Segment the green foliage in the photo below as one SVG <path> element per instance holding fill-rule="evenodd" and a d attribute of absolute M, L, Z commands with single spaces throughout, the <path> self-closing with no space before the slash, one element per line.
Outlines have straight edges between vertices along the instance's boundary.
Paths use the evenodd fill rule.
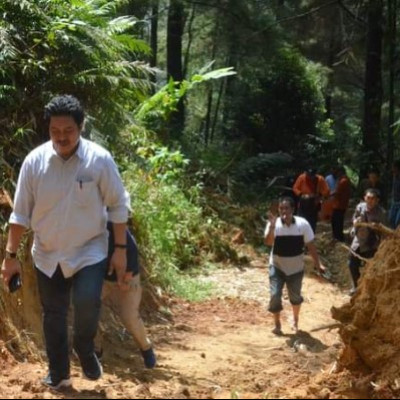
<path fill-rule="evenodd" d="M 3 156 L 9 163 L 18 164 L 26 153 L 26 145 L 31 139 L 35 143 L 47 139 L 47 133 L 42 121 L 42 108 L 52 95 L 63 93 L 75 94 L 83 103 L 90 116 L 91 124 L 95 130 L 100 131 L 107 136 L 115 136 L 124 125 L 131 120 L 130 110 L 136 107 L 146 94 L 150 86 L 149 76 L 150 69 L 136 58 L 149 53 L 149 48 L 144 42 L 126 34 L 136 23 L 136 18 L 128 16 L 118 16 L 116 12 L 121 1 L 87 0 L 60 1 L 56 0 L 39 0 L 23 1 L 5 0 L 0 3 L 0 85 L 0 134 L 3 140 L 7 137 Z M 16 152 L 18 156 L 14 158 L 12 152 Z"/>
<path fill-rule="evenodd" d="M 322 134 L 324 105 L 320 86 L 320 78 L 316 70 L 308 67 L 308 63 L 294 50 L 286 46 L 280 50 L 270 61 L 265 60 L 263 70 L 256 70 L 256 74 L 250 75 L 251 65 L 248 71 L 244 70 L 242 78 L 237 84 L 234 123 L 241 134 L 252 140 L 254 151 L 263 152 L 285 151 L 291 154 L 296 154 L 297 158 L 313 157 L 305 147 L 307 140 L 307 135 L 318 136 Z"/>
<path fill-rule="evenodd" d="M 293 157 L 286 153 L 278 152 L 279 153 L 259 154 L 257 156 L 248 158 L 238 164 L 229 176 L 229 194 L 232 199 L 243 202 L 249 202 L 254 201 L 259 202 L 276 195 L 276 190 L 274 185 L 278 177 L 282 177 L 293 162 Z"/>
<path fill-rule="evenodd" d="M 211 283 L 200 282 L 194 277 L 189 276 L 178 271 L 174 268 L 168 268 L 162 271 L 162 275 L 164 282 L 164 286 L 170 289 L 173 293 L 182 298 L 195 302 L 202 301 L 208 298 L 212 295 L 214 288 Z"/>
<path fill-rule="evenodd" d="M 174 82 L 172 79 L 154 95 L 150 98 L 142 102 L 135 113 L 135 119 L 150 129 L 156 130 L 160 132 L 165 126 L 165 122 L 170 118 L 171 114 L 177 110 L 177 105 L 179 101 L 187 92 L 191 90 L 199 84 L 211 80 L 219 79 L 237 74 L 230 68 L 223 68 L 206 72 L 214 63 L 210 63 L 198 73 L 194 74 L 190 80 L 184 80 L 181 82 Z"/>
<path fill-rule="evenodd" d="M 143 228 L 143 230 L 149 234 L 149 244 L 156 254 L 160 254 L 167 255 L 173 264 L 180 268 L 186 268 L 190 266 L 194 255 L 197 253 L 192 239 L 199 234 L 199 230 L 202 223 L 202 212 L 200 208 L 193 205 L 190 201 L 176 185 L 170 184 L 167 185 L 153 179 L 147 175 L 143 175 L 141 179 L 136 178 L 132 175 L 127 178 L 129 191 L 134 194 L 132 207 L 135 212 L 135 218 Z M 138 176 L 141 172 L 136 171 Z"/>
<path fill-rule="evenodd" d="M 166 146 L 159 146 L 152 144 L 146 147 L 140 147 L 137 152 L 140 155 L 148 159 L 148 174 L 159 180 L 173 183 L 178 181 L 183 178 L 184 167 L 189 164 L 189 160 L 185 158 L 181 152 L 177 150 L 175 151 L 170 151 Z"/>
<path fill-rule="evenodd" d="M 212 219 L 204 220 L 203 211 L 199 204 L 199 189 L 193 188 L 188 192 L 183 191 L 176 183 L 167 182 L 162 178 L 148 174 L 143 170 L 131 165 L 124 175 L 128 190 L 132 195 L 132 205 L 137 237 L 141 249 L 149 266 L 151 273 L 152 280 L 159 283 L 168 290 L 191 299 L 200 299 L 210 292 L 210 286 L 201 284 L 194 279 L 183 275 L 179 270 L 186 270 L 200 263 L 200 253 L 202 244 L 207 241 L 207 237 L 214 229 Z"/>

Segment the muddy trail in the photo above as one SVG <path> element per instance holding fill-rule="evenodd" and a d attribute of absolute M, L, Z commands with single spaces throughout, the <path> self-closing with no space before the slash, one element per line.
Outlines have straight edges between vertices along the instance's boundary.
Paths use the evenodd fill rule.
<path fill-rule="evenodd" d="M 43 360 L 35 363 L 15 361 L 4 348 L 0 349 L 0 390 L 4 398 L 187 398 L 363 398 L 366 394 L 359 390 L 347 372 L 337 373 L 336 361 L 342 345 L 336 327 L 326 328 L 334 323 L 330 314 L 331 305 L 339 306 L 349 301 L 346 270 L 347 252 L 341 246 L 330 241 L 327 231 L 319 234 L 318 245 L 333 277 L 330 282 L 314 274 L 311 261 L 306 255 L 306 271 L 303 294 L 305 299 L 300 318 L 300 331 L 296 334 L 290 329 L 291 309 L 286 295 L 282 317 L 284 335 L 279 337 L 272 334 L 273 322 L 266 309 L 268 298 L 268 283 L 266 255 L 257 253 L 247 245 L 242 245 L 241 251 L 247 254 L 250 262 L 240 268 L 229 266 L 199 277 L 202 281 L 213 282 L 215 293 L 212 299 L 199 303 L 190 303 L 176 299 L 170 300 L 167 307 L 145 317 L 158 357 L 158 367 L 153 370 L 144 370 L 138 350 L 117 323 L 108 333 L 103 357 L 104 375 L 100 381 L 93 382 L 82 379 L 79 366 L 74 359 L 72 372 L 73 388 L 62 392 L 56 392 L 42 386 L 40 380 L 46 372 L 46 364 Z"/>

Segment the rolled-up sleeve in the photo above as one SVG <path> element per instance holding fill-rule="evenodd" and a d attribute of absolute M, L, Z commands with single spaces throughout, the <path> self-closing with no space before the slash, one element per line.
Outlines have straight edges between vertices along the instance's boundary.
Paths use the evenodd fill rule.
<path fill-rule="evenodd" d="M 20 171 L 15 194 L 14 199 L 14 207 L 9 220 L 10 223 L 13 224 L 21 225 L 27 228 L 30 228 L 31 219 L 34 202 L 32 187 L 32 167 L 31 163 L 29 159 L 25 159 Z"/>
<path fill-rule="evenodd" d="M 123 223 L 127 222 L 130 208 L 130 195 L 125 189 L 116 164 L 112 158 L 108 153 L 104 160 L 105 164 L 101 175 L 100 184 L 100 188 L 105 206 L 107 207 L 109 221 L 115 223 Z"/>

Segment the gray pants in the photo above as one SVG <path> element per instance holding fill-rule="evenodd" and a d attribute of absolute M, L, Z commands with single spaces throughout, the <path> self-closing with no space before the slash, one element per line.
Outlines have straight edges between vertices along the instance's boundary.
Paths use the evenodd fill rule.
<path fill-rule="evenodd" d="M 303 301 L 303 297 L 301 296 L 302 280 L 303 282 L 304 271 L 299 272 L 292 275 L 287 275 L 283 272 L 274 266 L 270 265 L 269 275 L 270 281 L 270 302 L 268 310 L 273 313 L 278 313 L 283 309 L 282 304 L 282 292 L 285 282 L 287 287 L 290 301 L 292 305 L 300 305 Z"/>

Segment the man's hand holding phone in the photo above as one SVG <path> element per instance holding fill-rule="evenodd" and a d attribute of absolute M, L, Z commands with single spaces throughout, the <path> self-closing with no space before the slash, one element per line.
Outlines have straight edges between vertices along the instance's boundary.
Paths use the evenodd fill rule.
<path fill-rule="evenodd" d="M 21 266 L 19 260 L 16 258 L 9 258 L 5 257 L 3 261 L 1 271 L 2 276 L 4 285 L 8 288 L 10 293 L 14 292 L 19 289 L 22 285 L 21 274 Z"/>

